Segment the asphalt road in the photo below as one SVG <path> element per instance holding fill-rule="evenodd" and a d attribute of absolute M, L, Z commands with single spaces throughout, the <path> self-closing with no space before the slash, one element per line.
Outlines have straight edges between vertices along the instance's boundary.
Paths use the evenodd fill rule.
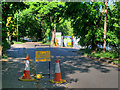
<path fill-rule="evenodd" d="M 49 48 L 49 46 L 36 46 L 36 47 L 34 46 L 39 44 L 38 43 L 28 42 L 25 44 L 20 44 L 12 45 L 10 49 L 7 51 L 8 55 L 9 56 L 7 60 L 3 60 L 2 65 L 2 88 L 118 88 L 118 68 L 104 63 L 101 63 L 85 57 L 81 57 L 83 56 L 74 52 L 79 49 L 68 48 L 52 47 Z M 39 80 L 39 83 L 36 83 L 36 81 L 28 82 L 19 81 L 18 78 L 24 73 L 26 54 L 28 53 L 30 58 L 32 61 L 32 63 L 34 66 L 36 74 L 41 73 L 46 74 L 44 73 L 48 73 L 48 62 L 35 62 L 35 51 L 46 51 L 49 50 L 51 51 L 51 75 L 50 80 L 48 75 L 44 75 L 42 79 Z M 61 69 L 62 79 L 68 80 L 67 81 L 67 83 L 63 84 L 54 84 L 50 82 L 48 82 L 54 78 L 55 65 L 56 57 L 59 57 L 60 69 Z M 31 70 L 31 74 L 32 76 L 32 72 Z"/>

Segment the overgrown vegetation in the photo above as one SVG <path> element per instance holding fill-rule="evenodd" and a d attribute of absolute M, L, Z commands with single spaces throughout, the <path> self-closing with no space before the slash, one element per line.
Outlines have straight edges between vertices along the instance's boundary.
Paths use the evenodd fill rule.
<path fill-rule="evenodd" d="M 101 51 L 91 52 L 85 52 L 84 55 L 87 55 L 98 58 L 113 58 L 111 59 L 119 58 L 119 56 L 117 52 L 108 51 L 107 50 L 105 54 L 102 49 Z"/>
<path fill-rule="evenodd" d="M 62 32 L 62 36 L 69 35 L 73 35 L 79 38 L 80 38 L 79 44 L 82 46 L 91 46 L 90 51 L 94 51 L 97 53 L 85 53 L 97 57 L 105 57 L 116 58 L 118 57 L 120 42 L 120 13 L 119 15 L 120 7 L 120 2 L 113 2 L 108 6 L 107 7 L 107 37 L 106 41 L 108 45 L 112 48 L 114 48 L 114 50 L 105 52 L 104 54 L 101 49 L 100 51 L 98 45 L 103 45 L 104 41 L 104 19 L 105 13 L 101 13 L 101 8 L 105 9 L 105 5 L 104 2 L 53 2 L 2 2 L 2 9 L 3 13 L 2 18 L 2 39 L 3 53 L 4 53 L 6 49 L 10 46 L 10 42 L 9 44 L 6 40 L 10 35 L 12 40 L 16 41 L 17 35 L 18 35 L 20 41 L 20 38 L 21 37 L 26 37 L 34 39 L 33 41 L 42 41 L 46 44 L 49 44 L 50 39 L 53 43 L 54 41 L 54 37 L 53 37 L 55 32 Z M 19 33 L 17 33 L 17 20 L 18 18 L 18 23 Z M 14 43 L 24 43 L 22 41 Z"/>
<path fill-rule="evenodd" d="M 120 64 L 120 59 L 119 60 L 115 60 L 112 62 L 119 64 Z"/>
<path fill-rule="evenodd" d="M 2 55 L 6 53 L 4 52 L 10 47 L 11 43 L 6 40 L 3 42 L 2 40 L 2 47 L 3 45 L 2 52 L 3 52 Z"/>
<path fill-rule="evenodd" d="M 106 62 L 110 60 L 110 62 L 115 62 L 113 63 L 119 64 L 120 62 L 119 53 L 115 51 L 109 51 L 107 50 L 105 54 L 102 49 L 98 49 L 100 50 L 94 52 L 90 49 L 86 48 L 88 49 L 81 49 L 77 52 L 79 52 L 86 56 L 86 55 L 91 57 L 94 58 L 100 59 L 104 59 Z"/>
<path fill-rule="evenodd" d="M 46 45 L 50 45 L 50 42 L 41 42 Z"/>
<path fill-rule="evenodd" d="M 65 4 L 68 6 L 66 10 L 67 17 L 68 17 L 68 15 L 72 22 L 71 22 L 72 24 L 74 35 L 80 38 L 80 42 L 79 42 L 81 46 L 87 46 L 91 45 L 91 49 L 93 50 L 97 50 L 99 47 L 96 46 L 99 44 L 103 45 L 104 41 L 104 21 L 105 13 L 101 13 L 101 8 L 105 9 L 105 5 L 104 2 L 76 2 L 72 3 L 70 2 Z M 119 4 L 120 4 L 119 2 L 114 3 L 114 1 L 111 5 L 107 6 L 107 37 L 106 42 L 107 40 L 107 45 L 114 47 L 117 49 L 118 49 L 119 41 L 118 41 L 120 38 L 120 16 L 119 12 L 120 8 Z"/>
<path fill-rule="evenodd" d="M 24 44 L 26 42 L 22 42 L 18 41 L 20 42 L 13 41 L 14 44 Z"/>
<path fill-rule="evenodd" d="M 2 58 L 7 59 L 8 58 L 7 54 L 3 54 L 2 57 Z"/>

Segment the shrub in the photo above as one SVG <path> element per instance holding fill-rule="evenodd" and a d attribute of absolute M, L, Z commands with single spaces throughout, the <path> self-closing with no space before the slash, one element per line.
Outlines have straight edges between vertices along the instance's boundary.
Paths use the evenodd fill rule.
<path fill-rule="evenodd" d="M 5 52 L 10 46 L 10 42 L 7 41 L 7 40 L 3 40 L 5 41 L 2 41 L 2 48 L 3 46 L 2 51 L 2 55 L 6 53 Z"/>
<path fill-rule="evenodd" d="M 118 53 L 115 51 L 106 51 L 106 53 L 102 52 L 104 51 L 102 50 L 96 52 L 90 53 L 90 50 L 85 50 L 85 51 L 84 55 L 88 55 L 93 57 L 102 58 L 113 58 L 111 59 L 118 58 L 119 57 Z"/>

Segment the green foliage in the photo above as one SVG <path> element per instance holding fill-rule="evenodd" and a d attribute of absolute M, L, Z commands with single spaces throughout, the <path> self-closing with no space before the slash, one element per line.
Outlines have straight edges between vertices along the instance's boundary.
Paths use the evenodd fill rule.
<path fill-rule="evenodd" d="M 39 29 L 40 31 L 40 26 L 35 16 L 35 15 L 32 14 L 32 10 L 31 12 L 30 9 L 26 9 L 22 11 L 19 13 L 19 23 L 18 21 L 19 25 L 19 36 L 22 37 L 27 36 L 32 38 L 33 37 L 39 38 L 38 37 L 38 35 L 36 34 L 40 33 Z"/>
<path fill-rule="evenodd" d="M 80 44 L 83 46 L 87 46 L 92 44 L 93 48 L 92 46 L 92 50 L 96 45 L 96 42 L 100 42 L 103 41 L 103 38 L 99 36 L 104 36 L 101 34 L 99 35 L 98 32 L 104 33 L 102 31 L 104 30 L 100 27 L 97 26 L 101 26 L 103 23 L 101 22 L 100 24 L 100 16 L 101 18 L 99 10 L 100 9 L 100 5 L 102 5 L 102 2 L 95 2 L 91 4 L 89 3 L 85 3 L 87 2 L 83 3 L 81 2 L 77 3 L 73 2 L 75 3 L 66 3 L 67 7 L 68 6 L 66 11 L 66 15 L 70 17 L 72 25 L 74 32 L 73 30 L 74 35 L 78 37 L 79 39 L 80 37 Z"/>
<path fill-rule="evenodd" d="M 119 10 L 119 6 L 117 6 L 117 2 L 115 6 L 114 4 L 110 5 L 110 7 L 108 9 L 108 23 L 107 21 L 108 25 L 107 28 L 108 26 L 107 35 L 107 42 L 111 45 L 115 47 L 118 47 L 119 41 L 118 41 L 120 38 L 119 33 L 120 35 L 120 28 L 119 30 L 120 26 L 119 20 L 120 18 L 120 14 L 118 13 L 120 9 Z"/>
<path fill-rule="evenodd" d="M 2 58 L 7 59 L 8 57 L 5 53 L 4 55 L 3 53 Z"/>
<path fill-rule="evenodd" d="M 27 41 L 18 41 L 20 42 L 13 41 L 14 44 L 23 44 Z"/>
<path fill-rule="evenodd" d="M 119 64 L 120 62 L 120 60 L 116 60 L 118 61 L 114 60 L 113 62 Z"/>
<path fill-rule="evenodd" d="M 25 8 L 26 7 L 24 3 L 23 5 L 23 2 L 18 2 L 20 3 L 14 2 L 2 2 L 2 43 L 3 49 L 2 50 L 2 54 L 6 52 L 4 51 L 7 50 L 7 49 L 10 45 L 9 41 L 8 43 L 6 39 L 8 36 L 8 31 L 10 35 L 13 35 L 11 36 L 14 37 L 14 35 L 11 34 L 14 34 L 13 33 L 15 30 L 15 25 L 17 24 L 10 22 L 8 26 L 6 26 L 7 22 L 7 18 L 10 16 L 11 17 L 13 17 L 15 13 L 19 10 L 21 10 Z M 15 23 L 14 19 L 13 20 Z"/>
<path fill-rule="evenodd" d="M 84 55 L 88 55 L 93 57 L 102 58 L 110 58 L 114 59 L 119 57 L 118 53 L 116 52 L 107 51 L 105 54 L 103 51 L 98 51 L 95 53 L 87 53 L 89 52 L 84 53 Z"/>
<path fill-rule="evenodd" d="M 11 43 L 6 40 L 3 41 L 2 39 L 2 46 L 3 46 L 2 50 L 2 54 L 4 54 L 7 49 L 9 48 Z"/>
<path fill-rule="evenodd" d="M 102 2 L 91 2 L 93 3 L 87 2 L 79 2 L 75 3 L 77 2 L 69 3 L 71 2 L 67 3 L 66 2 L 66 7 L 67 7 L 65 12 L 66 18 L 67 18 L 72 21 L 71 22 L 73 29 L 73 34 L 79 38 L 80 38 L 80 45 L 84 46 L 88 46 L 91 45 L 93 51 L 94 50 L 98 50 L 95 48 L 99 48 L 97 46 L 98 43 L 102 45 L 103 45 L 104 39 L 104 15 L 105 13 L 102 14 L 100 11 L 101 6 L 104 10 L 105 4 Z M 120 10 L 120 4 L 119 2 L 117 3 L 113 4 L 107 7 L 107 12 L 108 10 L 107 17 L 107 40 L 106 40 L 109 45 L 114 47 L 118 47 L 118 44 L 120 44 L 119 40 L 120 38 L 120 14 L 118 13 Z"/>
<path fill-rule="evenodd" d="M 41 42 L 46 45 L 50 45 L 50 42 Z"/>
<path fill-rule="evenodd" d="M 74 32 L 74 36 L 76 36 L 80 38 L 80 42 L 79 42 L 81 46 L 87 46 L 91 45 L 92 49 L 93 50 L 97 50 L 97 45 L 99 44 L 103 45 L 104 39 L 104 14 L 106 13 L 101 13 L 100 10 L 101 6 L 104 10 L 105 6 L 104 2 L 56 2 L 18 2 L 20 3 L 14 2 L 5 2 L 3 3 L 2 2 L 3 12 L 2 24 L 3 22 L 2 31 L 3 35 L 2 33 L 3 42 L 5 41 L 8 35 L 7 36 L 8 31 L 12 37 L 16 37 L 16 29 L 17 17 L 17 13 L 19 14 L 18 17 L 19 33 L 19 37 L 23 37 L 26 36 L 31 38 L 35 38 L 37 42 L 37 40 L 41 40 L 48 41 L 48 37 L 50 36 L 50 32 L 54 30 L 54 24 L 56 27 L 56 31 L 58 32 L 62 32 L 63 36 L 67 36 L 67 35 L 71 36 Z M 120 13 L 119 15 L 120 7 L 120 2 L 116 2 L 107 7 L 107 37 L 106 42 L 107 40 L 107 45 L 109 44 L 110 46 L 115 48 L 117 51 L 120 44 Z M 10 16 L 14 19 L 10 20 L 14 23 L 10 22 L 7 27 L 6 26 L 7 22 L 7 18 Z M 13 35 L 13 32 L 15 32 L 15 35 Z"/>
<path fill-rule="evenodd" d="M 8 34 L 8 36 L 14 37 L 17 37 L 17 26 L 14 19 L 11 17 L 7 17 L 7 21 L 5 29 L 6 27 Z"/>
<path fill-rule="evenodd" d="M 73 35 L 73 28 L 71 26 L 71 22 L 67 20 L 61 20 L 61 21 L 57 26 L 57 32 L 62 32 L 62 35 L 65 36 L 69 36 Z"/>
<path fill-rule="evenodd" d="M 19 12 L 19 36 L 29 36 L 31 38 L 35 38 L 39 40 L 41 40 L 45 38 L 47 39 L 50 35 L 50 31 L 53 30 L 54 26 L 54 23 L 58 26 L 57 29 L 59 28 L 59 25 L 58 25 L 61 20 L 60 18 L 61 18 L 63 13 L 60 12 L 62 12 L 65 5 L 65 2 L 23 2 L 29 7 Z M 52 21 L 51 22 L 50 17 L 52 17 Z M 14 17 L 16 18 L 16 14 Z"/>

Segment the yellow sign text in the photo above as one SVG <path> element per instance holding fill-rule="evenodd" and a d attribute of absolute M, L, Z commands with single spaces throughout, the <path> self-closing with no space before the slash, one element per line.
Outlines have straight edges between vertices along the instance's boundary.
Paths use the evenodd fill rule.
<path fill-rule="evenodd" d="M 50 56 L 50 51 L 36 51 L 35 56 L 35 60 L 36 62 L 40 61 L 44 62 L 45 61 L 51 61 Z"/>

